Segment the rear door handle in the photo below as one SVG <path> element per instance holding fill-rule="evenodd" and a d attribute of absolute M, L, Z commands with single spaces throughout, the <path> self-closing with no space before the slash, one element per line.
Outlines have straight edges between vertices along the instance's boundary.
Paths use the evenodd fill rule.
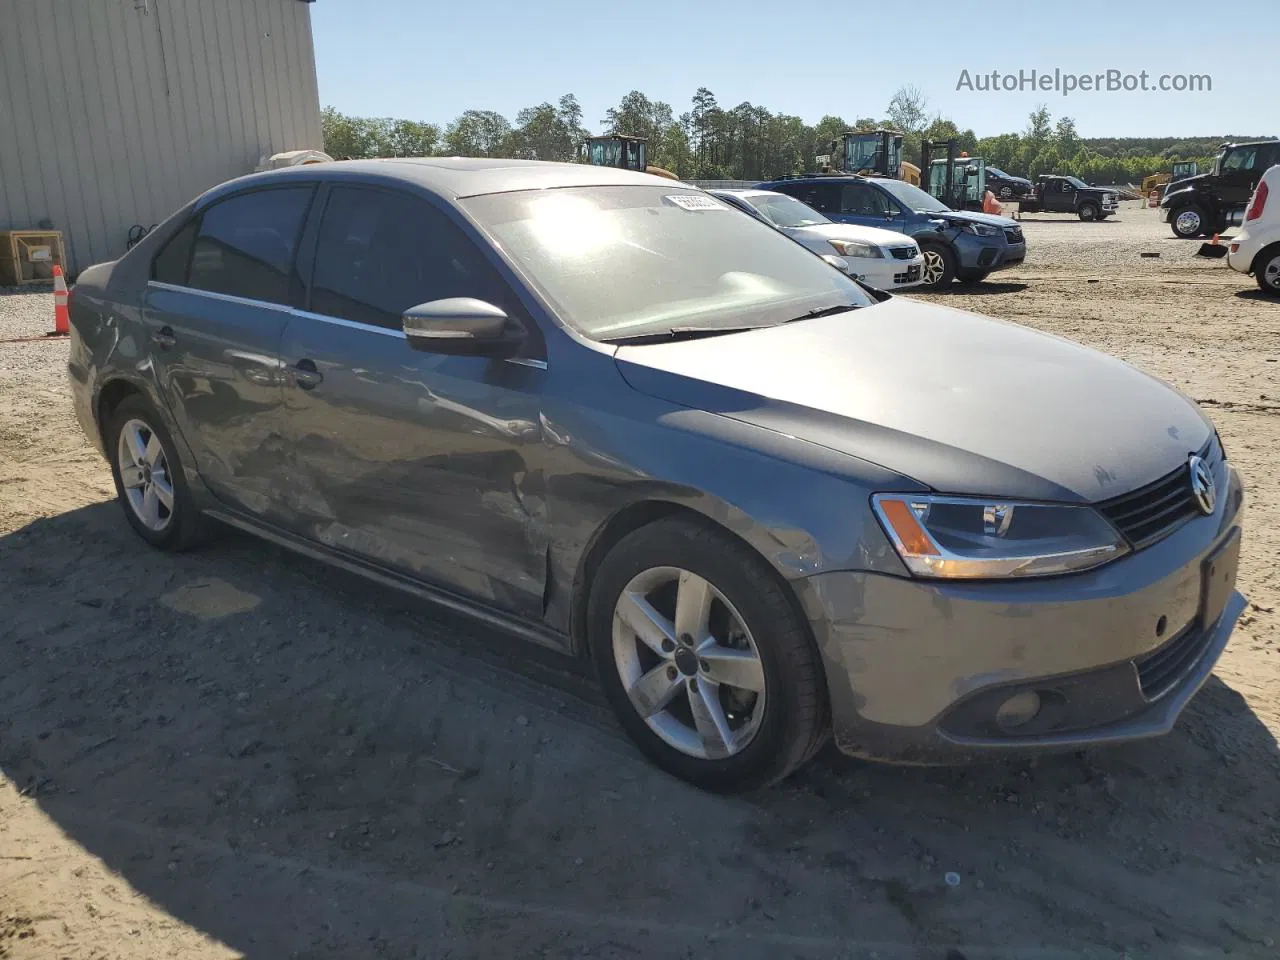
<path fill-rule="evenodd" d="M 310 390 L 322 382 L 323 376 L 318 370 L 314 361 L 305 358 L 298 361 L 291 370 L 295 384 L 301 389 Z"/>
<path fill-rule="evenodd" d="M 151 335 L 151 341 L 162 349 L 168 349 L 172 347 L 176 344 L 176 338 L 171 327 L 166 325 Z"/>

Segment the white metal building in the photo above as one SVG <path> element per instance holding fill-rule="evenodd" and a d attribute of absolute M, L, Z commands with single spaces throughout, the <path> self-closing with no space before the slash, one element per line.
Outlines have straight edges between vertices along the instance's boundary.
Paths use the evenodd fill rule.
<path fill-rule="evenodd" d="M 309 0 L 0 0 L 0 230 L 45 228 L 63 231 L 69 272 L 124 254 L 132 227 L 148 228 L 209 186 L 253 171 L 264 157 L 281 151 L 323 148 Z"/>

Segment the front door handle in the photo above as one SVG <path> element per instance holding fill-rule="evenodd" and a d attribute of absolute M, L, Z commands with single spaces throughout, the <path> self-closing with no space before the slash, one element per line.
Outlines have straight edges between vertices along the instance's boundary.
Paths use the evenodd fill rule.
<path fill-rule="evenodd" d="M 310 390 L 322 382 L 323 376 L 318 370 L 314 361 L 305 358 L 298 361 L 292 369 L 292 375 L 295 383 L 300 389 Z"/>
<path fill-rule="evenodd" d="M 176 338 L 171 327 L 166 325 L 151 335 L 152 342 L 162 349 L 168 349 L 172 347 L 176 344 Z"/>

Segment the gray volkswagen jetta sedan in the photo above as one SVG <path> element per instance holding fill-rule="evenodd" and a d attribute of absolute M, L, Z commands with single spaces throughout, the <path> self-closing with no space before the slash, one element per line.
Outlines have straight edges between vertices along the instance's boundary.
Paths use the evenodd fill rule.
<path fill-rule="evenodd" d="M 215 520 L 406 590 L 591 663 L 627 734 L 660 767 L 709 789 L 745 789 L 778 780 L 810 758 L 831 734 L 846 754 L 889 761 L 937 764 L 1023 750 L 1072 748 L 1164 734 L 1212 670 L 1245 603 L 1235 589 L 1243 489 L 1209 420 L 1176 390 L 1109 356 L 1019 326 L 867 290 L 788 238 L 682 183 L 586 165 L 442 158 L 331 163 L 265 173 L 223 184 L 185 206 L 117 261 L 85 270 L 72 291 L 71 381 L 79 422 L 109 460 L 126 519 L 146 542 L 169 551 L 196 545 Z"/>

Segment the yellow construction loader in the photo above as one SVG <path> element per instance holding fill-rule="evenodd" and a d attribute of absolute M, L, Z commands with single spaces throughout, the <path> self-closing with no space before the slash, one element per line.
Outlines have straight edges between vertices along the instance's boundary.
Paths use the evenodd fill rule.
<path fill-rule="evenodd" d="M 612 134 L 588 138 L 584 143 L 582 149 L 582 157 L 588 164 L 632 170 L 675 180 L 679 179 L 675 174 L 663 168 L 647 164 L 647 138 L 620 134 Z"/>

